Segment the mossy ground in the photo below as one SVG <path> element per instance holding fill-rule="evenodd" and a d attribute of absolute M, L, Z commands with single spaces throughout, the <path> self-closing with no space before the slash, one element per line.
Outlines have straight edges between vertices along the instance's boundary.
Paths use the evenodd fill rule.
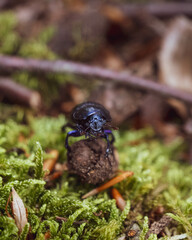
<path fill-rule="evenodd" d="M 1 213 L 0 220 L 0 239 L 19 239 L 18 231 L 14 221 L 6 215 L 5 208 L 12 187 L 14 187 L 22 199 L 28 211 L 28 219 L 30 227 L 27 225 L 20 239 L 25 239 L 27 231 L 30 231 L 33 235 L 34 239 L 44 239 L 45 233 L 49 231 L 52 239 L 116 239 L 124 230 L 124 224 L 125 218 L 130 224 L 136 220 L 143 230 L 140 238 L 144 240 L 144 236 L 148 229 L 148 222 L 147 217 L 151 211 L 157 206 L 163 206 L 166 212 L 177 221 L 173 228 L 167 229 L 167 235 L 171 234 L 174 229 L 174 234 L 180 234 L 185 233 L 190 237 L 192 234 L 192 193 L 191 182 L 192 166 L 179 162 L 180 154 L 182 147 L 182 142 L 180 138 L 167 146 L 154 139 L 152 130 L 148 129 L 135 131 L 131 130 L 123 133 L 115 132 L 116 140 L 115 144 L 118 150 L 120 158 L 120 169 L 134 171 L 134 177 L 127 179 L 116 185 L 119 190 L 127 202 L 127 206 L 122 213 L 116 206 L 115 200 L 111 198 L 108 190 L 82 201 L 81 196 L 93 188 L 93 186 L 79 183 L 78 178 L 65 172 L 61 178 L 57 180 L 56 186 L 47 190 L 43 175 L 43 160 L 48 157 L 47 149 L 56 149 L 60 152 L 59 162 L 66 162 L 66 152 L 64 145 L 65 133 L 61 133 L 61 127 L 66 121 L 62 115 L 57 118 L 50 118 L 46 117 L 42 118 L 31 119 L 28 126 L 19 124 L 11 120 L 0 125 L 0 209 Z M 64 217 L 68 219 L 66 222 L 59 223 L 55 216 Z M 17 148 L 22 148 L 30 157 L 25 157 L 26 154 L 17 154 Z M 74 224 L 74 221 L 83 221 L 80 225 Z M 156 239 L 157 235 L 152 235 L 149 239 Z M 102 215 L 98 216 L 95 213 L 102 211 Z M 8 212 L 12 213 L 10 207 Z"/>
<path fill-rule="evenodd" d="M 56 182 L 54 187 L 47 189 L 46 183 L 43 178 L 43 161 L 49 157 L 48 150 L 56 148 L 59 152 L 59 161 L 62 163 L 66 161 L 66 151 L 64 147 L 65 133 L 61 133 L 61 126 L 66 123 L 65 117 L 61 116 L 54 118 L 45 117 L 41 118 L 34 118 L 28 112 L 26 121 L 28 125 L 23 125 L 19 123 L 25 115 L 18 107 L 7 107 L 1 103 L 0 108 L 1 118 L 0 131 L 0 239 L 26 239 L 28 232 L 37 240 L 45 239 L 45 233 L 49 232 L 52 239 L 102 239 L 111 240 L 115 239 L 124 231 L 125 227 L 131 225 L 135 221 L 139 223 L 141 230 L 140 239 L 144 239 L 149 227 L 148 220 L 153 209 L 159 206 L 164 207 L 164 212 L 169 214 L 176 222 L 165 230 L 167 237 L 174 235 L 185 234 L 176 239 L 188 238 L 192 237 L 192 167 L 181 161 L 183 146 L 182 139 L 177 139 L 167 146 L 155 138 L 152 129 L 137 130 L 128 130 L 121 132 L 115 132 L 116 139 L 115 144 L 120 156 L 120 169 L 134 171 L 134 177 L 125 180 L 115 186 L 123 196 L 128 204 L 122 213 L 116 206 L 115 200 L 110 198 L 110 191 L 106 191 L 82 201 L 81 196 L 91 190 L 93 186 L 80 183 L 77 177 L 69 175 L 66 171 Z M 50 28 L 34 40 L 28 40 L 22 41 L 16 30 L 16 20 L 13 14 L 9 12 L 0 15 L 0 53 L 5 54 L 14 54 L 26 57 L 53 59 L 58 58 L 48 48 L 46 43 L 52 33 Z M 24 72 L 19 72 L 12 76 L 17 81 L 34 89 L 38 89 L 48 104 L 57 95 L 60 84 L 65 81 L 74 77 L 54 74 L 46 76 L 46 81 L 41 81 L 42 76 L 38 76 Z M 22 199 L 28 211 L 28 222 L 21 235 L 18 235 L 18 229 L 13 219 L 8 217 L 5 211 L 5 207 L 12 187 L 16 190 Z M 65 217 L 68 221 L 58 222 L 55 216 Z M 18 149 L 24 150 L 26 154 L 18 154 Z M 10 115 L 15 117 L 16 121 L 8 120 Z M 151 235 L 148 239 L 157 239 L 157 235 Z M 12 213 L 10 206 L 8 211 Z M 77 221 L 82 224 L 73 223 Z"/>

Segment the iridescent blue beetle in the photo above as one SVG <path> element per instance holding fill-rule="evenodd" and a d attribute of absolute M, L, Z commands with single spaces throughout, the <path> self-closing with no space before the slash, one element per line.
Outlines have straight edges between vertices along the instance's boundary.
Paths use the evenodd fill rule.
<path fill-rule="evenodd" d="M 69 126 L 75 130 L 68 132 L 67 135 L 65 142 L 65 146 L 70 152 L 70 147 L 68 143 L 68 139 L 70 136 L 77 137 L 84 135 L 89 138 L 96 137 L 104 137 L 107 141 L 107 145 L 106 154 L 107 156 L 110 152 L 110 146 L 114 141 L 114 137 L 111 130 L 110 130 L 106 128 L 111 128 L 110 122 L 112 121 L 109 111 L 104 108 L 101 104 L 94 102 L 85 102 L 83 103 L 78 105 L 73 109 L 72 114 L 72 120 L 75 124 L 75 126 L 74 126 L 70 124 L 65 125 L 64 127 Z M 109 134 L 112 136 L 111 140 L 109 140 Z"/>

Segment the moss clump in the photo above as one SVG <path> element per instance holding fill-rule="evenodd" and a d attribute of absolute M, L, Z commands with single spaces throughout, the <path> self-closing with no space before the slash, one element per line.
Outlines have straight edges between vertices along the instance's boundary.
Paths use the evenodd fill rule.
<path fill-rule="evenodd" d="M 18 47 L 20 42 L 20 38 L 18 34 L 14 30 L 17 24 L 17 20 L 15 16 L 10 12 L 0 13 L 0 23 L 1 27 L 0 32 L 0 53 L 5 54 L 10 54 L 15 53 Z"/>
<path fill-rule="evenodd" d="M 53 148 L 58 150 L 60 154 L 59 161 L 64 162 L 66 159 L 66 151 L 64 147 L 64 141 L 66 133 L 61 134 L 60 130 L 65 121 L 61 115 L 58 119 L 51 118 L 31 119 L 29 126 L 20 125 L 12 121 L 0 124 L 0 207 L 1 214 L 0 221 L 0 239 L 19 239 L 18 230 L 13 219 L 7 217 L 5 211 L 5 207 L 12 187 L 14 187 L 22 199 L 28 211 L 28 220 L 30 227 L 27 224 L 21 236 L 24 240 L 29 230 L 34 239 L 44 239 L 44 235 L 49 233 L 51 239 L 116 239 L 124 230 L 124 223 L 125 219 L 129 222 L 137 221 L 143 229 L 139 238 L 144 239 L 149 227 L 147 217 L 152 209 L 156 206 L 162 205 L 172 218 L 176 220 L 175 234 L 187 234 L 189 237 L 192 233 L 192 203 L 191 199 L 192 191 L 190 178 L 192 171 L 192 167 L 178 162 L 176 156 L 182 149 L 182 141 L 179 139 L 170 145 L 166 146 L 154 139 L 152 130 L 129 131 L 123 134 L 116 132 L 116 146 L 119 152 L 121 169 L 126 170 L 131 170 L 135 172 L 134 177 L 125 180 L 116 186 L 119 190 L 127 202 L 127 206 L 123 212 L 118 209 L 115 202 L 106 191 L 88 199 L 81 200 L 81 196 L 91 189 L 92 186 L 79 183 L 77 178 L 64 173 L 56 187 L 49 189 L 46 188 L 46 184 L 43 178 L 43 172 L 42 168 L 43 162 L 47 155 L 45 152 L 49 149 Z M 27 157 L 23 153 L 19 154 L 16 148 L 21 148 L 31 156 Z M 148 239 L 157 239 L 157 235 L 151 235 Z M 58 221 L 57 216 L 65 218 L 65 221 Z M 171 234 L 172 227 L 167 230 L 167 234 Z M 35 148 L 35 141 L 40 141 Z M 19 136 L 23 136 L 21 141 Z M 11 214 L 11 208 L 8 209 Z"/>

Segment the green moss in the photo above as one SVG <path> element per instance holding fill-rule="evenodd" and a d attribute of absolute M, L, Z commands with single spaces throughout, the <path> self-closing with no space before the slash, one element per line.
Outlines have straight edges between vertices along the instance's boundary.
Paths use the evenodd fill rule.
<path fill-rule="evenodd" d="M 15 30 L 17 24 L 17 20 L 15 16 L 12 12 L 6 12 L 0 14 L 0 23 L 1 27 L 0 32 L 0 53 L 6 54 L 10 54 L 15 52 L 19 44 L 20 40 L 19 36 L 18 35 Z"/>
<path fill-rule="evenodd" d="M 43 151 L 41 146 L 39 142 L 36 142 L 36 146 L 37 150 L 36 148 L 35 159 L 35 178 L 40 179 L 42 179 L 44 174 L 43 167 Z"/>
<path fill-rule="evenodd" d="M 29 232 L 30 227 L 29 223 L 27 223 L 24 228 L 22 232 L 19 237 L 19 240 L 26 240 L 27 238 L 27 236 Z"/>
<path fill-rule="evenodd" d="M 17 228 L 13 219 L 6 216 L 0 216 L 0 239 L 3 240 L 14 240 L 18 239 L 18 228 Z"/>
<path fill-rule="evenodd" d="M 61 116 L 58 118 L 51 118 L 31 119 L 28 127 L 9 121 L 0 125 L 0 209 L 1 213 L 0 222 L 0 239 L 18 239 L 18 230 L 13 220 L 7 217 L 5 211 L 6 203 L 12 187 L 14 187 L 22 199 L 28 211 L 28 220 L 31 228 L 27 224 L 22 233 L 23 240 L 29 231 L 33 234 L 35 239 L 43 239 L 44 235 L 48 230 L 51 235 L 51 239 L 114 239 L 124 231 L 124 222 L 126 218 L 130 223 L 134 221 L 139 221 L 142 231 L 140 235 L 140 239 L 144 239 L 149 228 L 147 214 L 156 206 L 163 205 L 167 212 L 177 223 L 177 234 L 187 234 L 189 237 L 192 233 L 191 227 L 192 221 L 192 204 L 191 197 L 192 191 L 190 178 L 192 171 L 192 167 L 178 162 L 175 153 L 182 150 L 182 140 L 179 139 L 167 146 L 153 139 L 153 132 L 149 129 L 137 131 L 130 131 L 123 134 L 116 132 L 116 146 L 119 152 L 120 158 L 120 168 L 124 170 L 130 170 L 134 171 L 134 176 L 119 183 L 116 186 L 127 201 L 127 205 L 123 213 L 116 207 L 115 200 L 111 200 L 110 196 L 106 191 L 88 199 L 81 200 L 82 195 L 92 189 L 92 186 L 80 183 L 76 177 L 64 173 L 58 186 L 49 190 L 45 188 L 45 183 L 42 179 L 43 175 L 42 165 L 48 149 L 57 149 L 60 154 L 59 161 L 64 162 L 66 159 L 66 151 L 64 147 L 64 140 L 67 133 L 61 133 L 61 126 L 65 123 L 65 119 Z M 31 156 L 26 158 L 25 154 L 18 155 L 15 150 L 9 151 L 9 150 L 16 147 L 21 147 Z M 56 216 L 63 217 L 68 220 L 61 222 L 56 221 Z M 26 137 L 24 142 L 19 142 L 18 139 L 21 134 Z M 157 235 L 151 235 L 149 239 L 157 239 Z M 102 216 L 94 214 L 102 211 Z M 130 144 L 137 140 L 138 144 Z M 34 149 L 36 140 L 39 142 Z M 81 225 L 74 222 L 76 222 L 82 221 Z M 73 142 L 78 139 L 72 139 Z M 8 209 L 11 214 L 11 208 Z"/>
<path fill-rule="evenodd" d="M 45 43 L 39 42 L 36 40 L 31 40 L 21 46 L 19 53 L 22 57 L 42 59 L 54 60 L 56 59 L 56 55 L 49 49 Z"/>
<path fill-rule="evenodd" d="M 140 234 L 140 238 L 139 236 L 140 240 L 145 240 L 146 239 L 146 235 L 149 229 L 148 222 L 148 217 L 146 216 L 145 215 L 143 224 L 142 228 L 142 232 Z"/>

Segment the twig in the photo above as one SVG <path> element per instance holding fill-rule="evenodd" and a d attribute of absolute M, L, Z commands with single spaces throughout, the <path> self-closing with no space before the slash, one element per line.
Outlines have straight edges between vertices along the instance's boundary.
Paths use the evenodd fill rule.
<path fill-rule="evenodd" d="M 89 77 L 101 78 L 104 80 L 109 80 L 118 83 L 124 84 L 133 88 L 151 92 L 168 98 L 172 97 L 187 103 L 192 104 L 192 94 L 182 91 L 176 89 L 171 87 L 141 78 L 128 74 L 125 72 L 118 72 L 110 70 L 105 69 L 100 67 L 85 65 L 87 64 L 82 64 L 69 61 L 60 60 L 54 61 L 43 60 L 27 59 L 17 57 L 1 56 L 0 54 L 0 68 L 5 70 L 24 70 L 34 72 L 43 72 L 48 73 L 46 72 L 68 73 L 77 74 Z"/>
<path fill-rule="evenodd" d="M 15 103 L 22 104 L 29 106 L 34 109 L 36 109 L 40 107 L 41 103 L 41 98 L 39 93 L 35 91 L 33 91 L 15 82 L 8 78 L 0 78 L 0 96 L 5 97 Z"/>
<path fill-rule="evenodd" d="M 141 4 L 125 4 L 119 7 L 119 8 L 123 13 L 125 16 L 132 17 L 137 17 L 139 14 L 144 13 L 150 14 L 155 16 L 158 17 L 170 17 L 176 15 L 180 15 L 184 14 L 185 15 L 192 16 L 192 3 L 185 3 L 173 2 L 167 3 L 169 2 L 165 2 L 161 3 L 157 3 Z M 117 4 L 116 7 L 118 8 Z"/>

